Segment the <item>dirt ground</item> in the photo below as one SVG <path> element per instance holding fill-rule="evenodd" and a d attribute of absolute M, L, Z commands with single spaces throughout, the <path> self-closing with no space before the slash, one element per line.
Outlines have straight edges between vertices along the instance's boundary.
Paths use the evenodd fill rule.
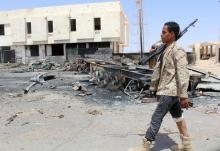
<path fill-rule="evenodd" d="M 211 58 L 207 60 L 201 60 L 197 61 L 195 65 L 192 66 L 194 67 L 207 72 L 210 72 L 218 76 L 220 76 L 220 63 L 216 63 L 215 58 L 214 56 L 213 58 Z"/>
<path fill-rule="evenodd" d="M 0 150 L 3 151 L 125 151 L 129 148 L 140 144 L 146 129 L 149 125 L 150 119 L 157 104 L 156 102 L 141 104 L 131 100 L 121 92 L 113 92 L 102 89 L 96 86 L 87 86 L 88 91 L 90 91 L 92 95 L 82 97 L 77 95 L 80 92 L 72 90 L 72 83 L 78 81 L 86 81 L 90 78 L 89 75 L 78 74 L 73 72 L 49 71 L 52 74 L 56 75 L 57 79 L 46 82 L 42 85 L 37 85 L 27 94 L 23 94 L 23 90 L 29 83 L 29 79 L 38 72 L 15 73 L 8 69 L 0 69 Z M 188 128 L 192 137 L 194 146 L 196 151 L 220 151 L 220 133 L 219 129 L 220 121 L 220 114 L 219 110 L 220 106 L 219 97 L 209 97 L 210 102 L 205 102 L 208 98 L 201 97 L 194 100 L 200 103 L 195 102 L 196 106 L 184 111 L 184 116 L 188 124 Z M 152 151 L 168 151 L 171 145 L 180 142 L 177 129 L 169 113 L 164 120 L 155 143 L 152 147 Z"/>

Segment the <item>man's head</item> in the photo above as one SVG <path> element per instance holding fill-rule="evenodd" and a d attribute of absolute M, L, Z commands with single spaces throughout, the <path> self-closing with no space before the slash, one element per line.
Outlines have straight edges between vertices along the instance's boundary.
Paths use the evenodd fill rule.
<path fill-rule="evenodd" d="M 176 41 L 180 31 L 180 27 L 179 26 L 176 22 L 168 22 L 166 23 L 165 23 L 162 30 L 161 37 L 163 43 L 168 44 L 173 43 L 171 42 Z"/>

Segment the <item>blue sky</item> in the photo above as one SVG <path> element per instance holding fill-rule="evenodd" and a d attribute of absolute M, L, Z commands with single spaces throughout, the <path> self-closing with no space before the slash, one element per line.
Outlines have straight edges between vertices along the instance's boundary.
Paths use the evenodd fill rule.
<path fill-rule="evenodd" d="M 177 21 L 182 29 L 195 19 L 198 18 L 199 20 L 197 23 L 195 28 L 190 28 L 188 32 L 178 41 L 179 45 L 180 45 L 187 49 L 187 46 L 196 42 L 213 41 L 220 41 L 220 4 L 219 0 L 169 0 L 143 0 L 144 4 L 144 13 L 145 45 L 146 52 L 151 45 L 151 44 L 159 40 L 160 40 L 160 33 L 164 23 L 168 21 Z M 28 8 L 48 6 L 61 5 L 79 3 L 86 3 L 112 1 L 110 0 L 0 0 L 0 10 L 11 10 L 15 9 Z M 121 4 L 129 20 L 130 31 L 130 35 L 129 46 L 126 50 L 128 52 L 138 52 L 139 46 L 138 38 L 137 33 L 138 29 L 137 22 L 137 12 L 135 2 L 135 0 L 121 0 Z"/>

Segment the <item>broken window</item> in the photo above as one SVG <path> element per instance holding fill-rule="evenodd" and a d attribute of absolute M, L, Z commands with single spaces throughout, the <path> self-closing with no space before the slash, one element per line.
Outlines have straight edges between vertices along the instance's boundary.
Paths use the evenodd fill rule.
<path fill-rule="evenodd" d="M 71 19 L 70 21 L 71 31 L 76 31 L 76 19 Z"/>
<path fill-rule="evenodd" d="M 52 47 L 52 56 L 63 56 L 64 55 L 64 51 L 63 44 L 53 44 Z"/>
<path fill-rule="evenodd" d="M 4 50 L 11 50 L 11 47 L 9 46 L 2 46 L 1 49 Z"/>
<path fill-rule="evenodd" d="M 101 30 L 101 18 L 94 18 L 94 29 L 97 30 Z"/>
<path fill-rule="evenodd" d="M 77 48 L 77 43 L 68 43 L 67 45 L 66 43 L 66 48 Z"/>
<path fill-rule="evenodd" d="M 2 23 L 0 26 L 0 35 L 5 35 L 5 31 L 4 26 Z"/>
<path fill-rule="evenodd" d="M 31 34 L 31 22 L 27 22 L 27 34 Z"/>
<path fill-rule="evenodd" d="M 110 42 L 101 42 L 99 47 L 102 48 L 110 48 Z"/>
<path fill-rule="evenodd" d="M 86 48 L 86 43 L 78 43 L 78 48 Z"/>
<path fill-rule="evenodd" d="M 52 33 L 53 31 L 53 21 L 48 21 L 48 33 Z"/>
<path fill-rule="evenodd" d="M 92 42 L 94 43 L 89 43 L 89 48 L 110 48 L 110 42 L 98 42 L 100 43 Z"/>
<path fill-rule="evenodd" d="M 26 46 L 26 49 L 30 48 L 29 49 L 31 53 L 31 56 L 34 57 L 40 56 L 39 55 L 39 46 L 37 45 L 29 45 L 31 46 Z"/>
<path fill-rule="evenodd" d="M 39 56 L 39 46 L 37 45 L 32 45 L 28 48 L 30 48 L 30 52 L 31 56 Z"/>

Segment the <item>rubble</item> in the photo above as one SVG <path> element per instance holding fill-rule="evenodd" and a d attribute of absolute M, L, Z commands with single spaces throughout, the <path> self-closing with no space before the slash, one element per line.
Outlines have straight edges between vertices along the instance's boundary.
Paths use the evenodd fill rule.
<path fill-rule="evenodd" d="M 4 125 L 7 126 L 13 122 L 18 116 L 20 114 L 24 112 L 19 112 L 15 114 L 11 116 L 11 117 L 6 120 L 7 121 L 9 121 Z"/>
<path fill-rule="evenodd" d="M 49 75 L 56 75 L 56 80 L 52 80 L 48 82 L 44 82 L 39 75 L 44 73 L 35 72 L 21 73 L 2 72 L 0 77 L 1 83 L 4 87 L 0 87 L 1 95 L 0 94 L 1 104 L 0 121 L 4 130 L 2 134 L 1 148 L 8 150 L 12 150 L 15 148 L 9 148 L 15 144 L 21 143 L 20 149 L 24 145 L 25 149 L 29 150 L 34 146 L 41 143 L 45 150 L 54 150 L 60 144 L 65 144 L 58 149 L 60 150 L 70 150 L 77 147 L 82 144 L 81 140 L 75 141 L 74 136 L 86 136 L 87 141 L 98 140 L 91 144 L 97 147 L 97 142 L 109 144 L 109 141 L 105 141 L 106 139 L 111 141 L 113 146 L 116 144 L 125 144 L 134 142 L 135 139 L 139 140 L 139 136 L 143 136 L 143 133 L 146 127 L 145 123 L 149 121 L 157 102 L 156 98 L 152 98 L 146 94 L 149 92 L 147 87 L 152 70 L 146 70 L 148 66 L 136 66 L 136 69 L 129 69 L 128 65 L 122 66 L 118 63 L 113 64 L 109 61 L 106 62 L 98 60 L 97 62 L 93 60 L 91 64 L 92 72 L 89 72 L 91 76 L 87 74 L 75 74 L 75 72 L 71 72 L 56 70 L 46 73 L 43 77 Z M 189 108 L 183 115 L 191 122 L 192 134 L 195 143 L 195 147 L 198 151 L 205 147 L 205 150 L 212 150 L 209 146 L 218 148 L 219 136 L 218 138 L 219 116 L 219 92 L 210 92 L 195 90 L 201 95 L 193 98 L 194 108 Z M 178 137 L 177 131 L 172 122 L 172 118 L 168 115 L 164 121 L 166 126 L 161 129 L 160 134 L 157 139 L 161 139 L 161 142 L 170 143 L 167 138 L 174 140 Z M 143 86 L 146 86 L 140 96 L 139 100 L 132 99 L 123 92 L 125 87 L 132 79 L 135 82 L 126 88 L 132 92 L 139 92 Z M 27 86 L 30 79 L 33 82 L 41 81 L 44 85 L 35 85 L 35 93 L 30 93 L 27 95 L 23 95 L 21 89 Z M 203 74 L 195 73 L 194 81 L 197 75 L 201 76 L 198 81 L 210 82 L 219 81 L 211 78 L 207 80 Z M 119 145 L 112 149 L 118 150 L 121 146 L 120 150 L 125 150 L 127 147 Z M 116 91 L 108 89 L 115 85 Z M 106 148 L 96 147 L 95 150 L 102 150 Z M 103 83 L 107 84 L 103 87 L 96 84 Z M 212 123 L 212 127 L 206 127 L 207 123 Z M 156 145 L 155 150 L 162 149 Z M 201 142 L 206 143 L 201 148 Z M 78 97 L 78 94 L 84 96 L 86 97 Z M 75 85 L 77 90 L 72 90 Z M 108 80 L 104 79 L 107 74 Z M 213 141 L 206 141 L 207 138 Z M 86 95 L 89 93 L 93 95 Z"/>
<path fill-rule="evenodd" d="M 48 73 L 40 73 L 42 74 L 37 74 L 29 80 L 31 81 L 29 82 L 33 82 L 32 83 L 28 85 L 30 86 L 27 86 L 24 90 L 24 94 L 27 94 L 31 88 L 37 84 L 41 84 L 41 85 L 45 82 L 49 80 L 55 79 L 55 76 L 53 75 L 45 75 Z"/>
<path fill-rule="evenodd" d="M 61 65 L 55 62 L 54 62 L 47 60 L 39 60 L 41 61 L 36 61 L 29 64 L 29 68 L 33 70 L 32 71 L 41 69 L 48 70 L 53 70 L 61 68 Z"/>
<path fill-rule="evenodd" d="M 81 73 L 88 73 L 89 69 L 89 67 L 85 60 L 81 58 L 78 58 L 76 59 L 71 62 L 67 62 L 64 64 L 63 71 L 77 71 Z"/>
<path fill-rule="evenodd" d="M 102 115 L 102 112 L 95 109 L 96 110 L 88 110 L 87 113 L 93 115 Z"/>

